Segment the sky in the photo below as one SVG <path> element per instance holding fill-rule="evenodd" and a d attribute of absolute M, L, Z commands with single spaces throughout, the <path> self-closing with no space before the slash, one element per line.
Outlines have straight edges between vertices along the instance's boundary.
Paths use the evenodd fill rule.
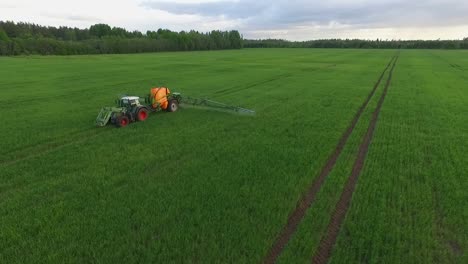
<path fill-rule="evenodd" d="M 246 39 L 274 38 L 292 40 L 305 40 L 329 38 L 390 39 L 461 39 L 468 36 L 468 0 L 305 0 L 204 0 L 200 1 L 186 0 L 58 0 L 0 0 L 0 20 L 7 20 L 27 22 L 50 26 L 67 26 L 84 28 L 97 23 L 105 23 L 111 25 L 144 32 L 164 28 L 177 31 L 193 29 L 204 32 L 216 29 L 223 30 L 238 29 Z"/>

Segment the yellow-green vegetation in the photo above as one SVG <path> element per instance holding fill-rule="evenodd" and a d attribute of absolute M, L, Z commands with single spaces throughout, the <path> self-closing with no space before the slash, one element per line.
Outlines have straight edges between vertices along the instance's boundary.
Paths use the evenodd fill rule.
<path fill-rule="evenodd" d="M 468 195 L 468 124 L 467 120 L 468 108 L 468 52 L 426 51 L 403 51 L 393 77 L 392 86 L 388 94 L 366 163 L 353 198 L 353 202 L 333 255 L 332 262 L 343 263 L 371 262 L 384 263 L 466 263 L 468 242 L 468 211 L 467 207 Z"/>
<path fill-rule="evenodd" d="M 229 51 L 117 55 L 26 57 L 0 58 L 0 97 L 2 121 L 0 139 L 0 263 L 63 262 L 240 263 L 258 263 L 262 261 L 300 199 L 324 164 L 395 51 L 390 50 L 298 49 L 246 49 Z M 401 52 L 353 200 L 332 255 L 332 262 L 461 262 L 466 255 L 467 215 L 466 211 L 468 162 L 468 129 L 466 119 L 468 111 L 468 62 L 465 51 L 421 51 Z M 356 153 L 383 88 L 379 87 L 316 199 L 280 257 L 285 263 L 309 262 L 322 235 L 354 161 Z M 111 126 L 95 128 L 94 119 L 102 106 L 112 106 L 115 98 L 122 94 L 145 94 L 155 85 L 166 85 L 173 91 L 196 97 L 203 97 L 256 110 L 256 116 L 245 116 L 213 111 L 187 108 L 174 113 L 156 112 L 144 122 L 133 123 L 121 130 Z"/>

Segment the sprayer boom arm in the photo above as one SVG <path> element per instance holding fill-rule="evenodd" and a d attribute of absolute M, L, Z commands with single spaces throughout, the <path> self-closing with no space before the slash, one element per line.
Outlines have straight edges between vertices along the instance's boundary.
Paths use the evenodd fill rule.
<path fill-rule="evenodd" d="M 243 114 L 255 115 L 255 111 L 249 109 L 243 108 L 237 106 L 233 106 L 222 103 L 207 99 L 198 98 L 194 98 L 185 96 L 181 96 L 180 98 L 180 102 L 181 106 L 197 107 L 202 108 L 212 109 L 221 111 L 232 112 Z"/>

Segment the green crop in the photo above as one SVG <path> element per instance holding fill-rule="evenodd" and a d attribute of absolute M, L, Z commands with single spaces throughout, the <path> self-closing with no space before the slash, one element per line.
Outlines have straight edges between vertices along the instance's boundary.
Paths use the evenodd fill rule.
<path fill-rule="evenodd" d="M 2 122 L 0 140 L 0 263 L 63 262 L 238 263 L 258 263 L 262 261 L 301 196 L 316 176 L 395 51 L 390 50 L 290 49 L 246 49 L 233 51 L 83 56 L 16 57 L 0 59 L 0 97 Z M 468 62 L 463 51 L 403 51 L 400 57 L 352 203 L 332 256 L 334 262 L 395 262 L 460 261 L 466 249 L 466 202 L 467 148 L 467 76 Z M 382 88 L 379 88 L 355 129 L 334 169 L 324 184 L 320 193 L 280 258 L 285 263 L 310 261 L 341 191 Z M 112 127 L 96 128 L 93 123 L 102 106 L 111 106 L 118 95 L 146 94 L 152 86 L 164 85 L 187 96 L 202 97 L 255 110 L 256 116 L 245 116 L 213 111 L 186 108 L 174 113 L 159 112 L 151 115 L 147 121 L 134 123 L 122 129 Z"/>
<path fill-rule="evenodd" d="M 337 244 L 332 262 L 342 263 L 359 262 L 392 263 L 466 263 L 466 256 L 468 227 L 467 223 L 468 215 L 467 204 L 468 176 L 468 124 L 467 120 L 468 106 L 468 73 L 468 52 L 428 51 L 403 51 L 395 72 L 391 88 L 383 107 L 378 127 L 360 180 L 354 196 L 352 206 Z"/>

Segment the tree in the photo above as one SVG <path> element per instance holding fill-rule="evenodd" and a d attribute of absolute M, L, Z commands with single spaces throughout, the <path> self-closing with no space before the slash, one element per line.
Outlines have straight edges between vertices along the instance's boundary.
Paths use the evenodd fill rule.
<path fill-rule="evenodd" d="M 229 36 L 230 46 L 232 48 L 242 48 L 242 39 L 239 32 L 235 30 L 233 30 L 229 32 Z"/>
<path fill-rule="evenodd" d="M 110 35 L 122 38 L 126 38 L 128 36 L 128 32 L 124 29 L 119 27 L 113 27 L 111 30 Z"/>
<path fill-rule="evenodd" d="M 78 39 L 77 38 L 75 30 L 69 29 L 70 30 L 66 30 L 64 36 L 64 40 L 70 41 L 74 41 Z"/>
<path fill-rule="evenodd" d="M 96 37 L 101 38 L 101 37 L 111 35 L 112 30 L 110 26 L 106 24 L 94 24 L 96 25 L 92 25 L 89 29 L 89 34 Z"/>
<path fill-rule="evenodd" d="M 0 41 L 4 41 L 6 42 L 10 40 L 7 34 L 4 30 L 0 28 Z"/>

